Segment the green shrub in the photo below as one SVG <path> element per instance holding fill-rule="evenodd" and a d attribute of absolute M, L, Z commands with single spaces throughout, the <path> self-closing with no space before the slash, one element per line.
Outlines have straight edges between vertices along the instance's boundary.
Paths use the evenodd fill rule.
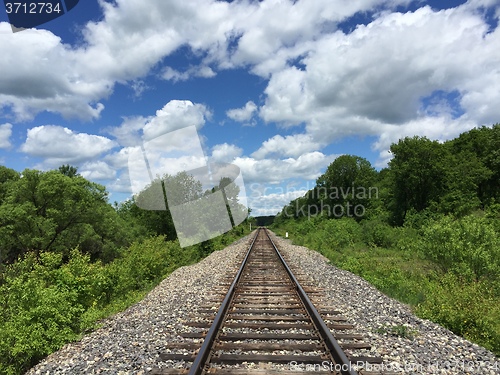
<path fill-rule="evenodd" d="M 441 324 L 455 333 L 478 343 L 495 352 L 500 354 L 500 305 L 491 288 L 487 282 L 468 282 L 453 273 L 448 273 L 438 282 L 431 284 L 431 289 L 427 295 L 425 301 L 417 306 L 416 311 L 419 316 Z"/>
<path fill-rule="evenodd" d="M 470 215 L 457 220 L 450 217 L 445 217 L 431 224 L 423 230 L 422 251 L 427 258 L 435 262 L 445 271 L 453 271 L 461 275 L 470 274 L 476 279 L 487 277 L 494 280 L 500 277 L 500 242 L 498 238 L 498 234 L 490 223 L 483 218 Z"/>
<path fill-rule="evenodd" d="M 331 219 L 326 221 L 324 226 L 322 235 L 324 244 L 333 249 L 338 250 L 354 245 L 361 237 L 361 229 L 358 223 L 353 218 L 342 218 L 340 219 Z"/>
<path fill-rule="evenodd" d="M 65 343 L 78 337 L 78 332 L 80 328 L 79 317 L 84 310 L 80 300 L 79 291 L 67 285 L 58 277 L 61 258 L 59 254 L 46 253 L 41 255 L 40 264 L 34 263 L 32 258 L 22 262 L 34 264 L 31 271 L 15 277 L 8 277 L 3 280 L 0 291 L 3 296 L 2 305 L 3 312 L 0 324 L 0 371 L 9 374 L 14 374 L 25 370 L 42 358 L 60 347 Z M 23 264 L 18 268 L 26 268 Z M 19 266 L 14 263 L 13 268 Z"/>
<path fill-rule="evenodd" d="M 421 255 L 422 253 L 421 249 L 422 247 L 421 243 L 422 239 L 417 230 L 409 227 L 397 227 L 392 229 L 394 230 L 396 242 L 395 240 L 394 248 L 400 251 L 405 254 L 417 255 Z"/>
<path fill-rule="evenodd" d="M 362 263 L 361 263 L 359 259 L 353 256 L 347 256 L 344 261 L 340 264 L 341 267 L 346 270 L 359 275 L 363 275 L 364 271 L 364 267 Z"/>
<path fill-rule="evenodd" d="M 417 211 L 413 208 L 408 210 L 405 217 L 404 222 L 404 226 L 409 228 L 418 229 L 424 228 L 430 224 L 430 223 L 434 222 L 443 216 L 443 215 L 432 210 L 428 208 L 421 211 Z"/>
<path fill-rule="evenodd" d="M 126 300 L 137 291 L 146 290 L 181 264 L 185 262 L 187 258 L 177 243 L 167 242 L 160 236 L 132 245 L 128 250 L 122 250 L 121 257 L 105 266 L 98 262 L 92 263 L 89 256 L 76 250 L 71 251 L 67 264 L 63 262 L 61 254 L 51 253 L 41 253 L 38 261 L 33 254 L 7 267 L 4 272 L 0 287 L 2 311 L 0 317 L 0 373 L 16 374 L 26 370 L 47 355 L 58 349 L 67 342 L 77 339 L 81 332 L 92 327 L 95 320 L 103 317 L 102 310 L 106 311 L 109 304 L 121 300 Z"/>
<path fill-rule="evenodd" d="M 364 220 L 361 224 L 363 234 L 362 238 L 367 245 L 372 246 L 390 248 L 397 242 L 397 229 L 392 227 L 388 223 L 376 219 L 371 220 Z"/>

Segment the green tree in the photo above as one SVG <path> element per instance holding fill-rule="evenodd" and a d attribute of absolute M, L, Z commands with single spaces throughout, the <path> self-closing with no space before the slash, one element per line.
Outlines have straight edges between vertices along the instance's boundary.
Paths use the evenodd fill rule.
<path fill-rule="evenodd" d="M 203 192 L 202 184 L 191 175 L 189 175 L 185 170 L 176 174 L 175 176 L 165 175 L 162 180 L 164 184 L 165 191 L 168 204 L 177 206 L 189 202 L 196 200 L 202 196 Z"/>
<path fill-rule="evenodd" d="M 439 200 L 438 211 L 447 214 L 451 214 L 458 217 L 463 216 L 471 212 L 472 210 L 480 208 L 481 204 L 481 200 L 479 194 L 484 182 L 491 178 L 492 172 L 481 161 L 477 155 L 467 150 L 455 152 L 452 148 L 444 162 L 447 166 L 446 174 L 444 184 L 446 188 Z"/>
<path fill-rule="evenodd" d="M 4 166 L 0 166 L 0 205 L 3 201 L 6 193 L 9 188 L 9 184 L 16 181 L 20 178 L 20 174 L 16 171 L 12 169 L 8 168 Z"/>
<path fill-rule="evenodd" d="M 473 159 L 475 164 L 474 169 L 468 169 L 469 173 L 473 173 L 479 169 L 483 177 L 475 180 L 477 195 L 483 207 L 489 204 L 499 200 L 500 192 L 500 124 L 496 124 L 491 127 L 484 126 L 480 128 L 476 128 L 461 134 L 459 137 L 448 142 L 453 154 L 461 154 L 465 156 L 462 160 Z"/>
<path fill-rule="evenodd" d="M 335 216 L 335 211 L 334 207 L 339 206 L 346 208 L 342 211 L 347 214 L 349 205 L 352 214 L 353 207 L 360 205 L 366 210 L 372 204 L 372 200 L 378 198 L 378 187 L 375 186 L 377 179 L 377 172 L 371 165 L 369 161 L 362 157 L 351 155 L 342 155 L 333 161 L 328 167 L 325 173 L 317 179 L 315 189 L 305 197 L 309 205 L 315 199 L 319 200 L 320 207 L 325 208 L 325 202 L 330 210 L 327 216 Z"/>
<path fill-rule="evenodd" d="M 223 196 L 227 211 L 228 211 L 232 227 L 235 225 L 235 221 L 233 217 L 232 209 L 245 209 L 245 207 L 238 207 L 238 197 L 240 190 L 238 186 L 234 184 L 232 179 L 228 177 L 222 177 L 219 182 L 218 186 L 212 188 L 210 193 L 213 193 L 217 191 L 221 191 Z M 208 191 L 204 194 L 207 195 Z"/>
<path fill-rule="evenodd" d="M 115 211 L 107 202 L 107 193 L 104 187 L 89 181 L 80 176 L 69 177 L 57 171 L 44 172 L 28 169 L 23 171 L 22 177 L 10 183 L 6 192 L 3 203 L 0 207 L 0 245 L 4 251 L 3 258 L 11 261 L 24 254 L 32 251 L 38 257 L 41 252 L 48 251 L 59 252 L 67 256 L 70 249 L 79 246 L 81 250 L 97 257 L 117 246 L 125 244 L 127 235 L 121 231 L 121 224 Z"/>
<path fill-rule="evenodd" d="M 63 165 L 59 167 L 59 172 L 69 177 L 74 177 L 78 175 L 78 172 L 77 167 L 76 167 L 69 165 Z"/>
<path fill-rule="evenodd" d="M 399 225 L 403 224 L 408 211 L 413 209 L 418 212 L 428 208 L 432 201 L 437 201 L 443 195 L 447 173 L 446 159 L 449 155 L 443 145 L 436 141 L 432 141 L 425 137 L 407 137 L 401 140 L 396 144 L 391 145 L 390 150 L 394 157 L 389 163 L 392 187 L 393 202 L 391 206 L 394 222 Z"/>
<path fill-rule="evenodd" d="M 152 183 L 145 187 L 140 193 L 133 196 L 129 202 L 128 209 L 130 215 L 139 223 L 152 235 L 165 235 L 168 240 L 174 240 L 177 238 L 168 202 L 165 197 L 165 187 L 163 179 L 157 177 Z"/>
<path fill-rule="evenodd" d="M 118 211 L 122 217 L 127 218 L 142 227 L 151 235 L 161 235 L 165 236 L 166 240 L 175 240 L 177 237 L 175 228 L 170 210 L 170 206 L 177 206 L 198 199 L 202 194 L 202 186 L 200 182 L 195 180 L 194 177 L 183 171 L 174 176 L 166 175 L 157 178 L 144 188 L 141 192 L 119 206 Z"/>

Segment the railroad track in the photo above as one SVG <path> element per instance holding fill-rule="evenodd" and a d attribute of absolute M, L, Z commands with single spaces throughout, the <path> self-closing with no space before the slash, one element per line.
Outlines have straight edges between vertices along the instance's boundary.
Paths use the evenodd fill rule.
<path fill-rule="evenodd" d="M 363 336 L 347 333 L 353 327 L 332 308 L 322 305 L 319 312 L 308 296 L 322 294 L 317 288 L 300 284 L 264 228 L 259 228 L 239 269 L 224 297 L 215 316 L 210 308 L 198 310 L 198 314 L 208 314 L 206 320 L 187 323 L 190 327 L 198 327 L 201 331 L 183 335 L 184 339 L 204 339 L 202 344 L 193 341 L 167 345 L 170 350 L 182 349 L 181 353 L 160 353 L 161 361 L 182 361 L 185 369 L 154 369 L 153 374 L 270 374 L 280 370 L 284 373 L 303 374 L 332 373 L 346 375 L 357 375 L 354 365 L 359 362 L 375 364 L 381 363 L 381 358 L 347 356 L 344 349 L 366 349 L 370 346 L 358 341 Z M 380 374 L 380 372 L 360 372 L 359 374 Z M 337 339 L 342 340 L 340 345 Z"/>

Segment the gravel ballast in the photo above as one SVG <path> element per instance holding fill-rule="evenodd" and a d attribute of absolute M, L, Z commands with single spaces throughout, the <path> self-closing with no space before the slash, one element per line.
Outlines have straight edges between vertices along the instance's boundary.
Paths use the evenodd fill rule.
<path fill-rule="evenodd" d="M 164 280 L 141 301 L 126 310 L 103 321 L 100 328 L 85 336 L 78 342 L 68 344 L 31 369 L 27 374 L 146 374 L 156 367 L 181 367 L 182 363 L 161 363 L 159 353 L 169 352 L 168 343 L 184 341 L 180 334 L 184 332 L 194 332 L 200 329 L 183 325 L 187 321 L 197 320 L 199 305 L 212 305 L 215 312 L 218 307 L 215 293 L 220 292 L 236 272 L 252 238 L 248 236 L 220 251 L 216 251 L 197 264 L 179 268 Z M 436 324 L 416 317 L 407 306 L 387 297 L 358 276 L 330 265 L 327 259 L 318 253 L 303 247 L 291 245 L 290 241 L 271 236 L 293 270 L 300 270 L 301 278 L 323 289 L 323 301 L 339 310 L 372 347 L 370 351 L 353 352 L 354 355 L 378 356 L 384 359 L 383 367 L 368 369 L 407 374 L 500 374 L 500 360 L 487 350 L 456 335 Z M 283 367 L 289 371 L 300 373 L 304 367 L 297 365 Z"/>

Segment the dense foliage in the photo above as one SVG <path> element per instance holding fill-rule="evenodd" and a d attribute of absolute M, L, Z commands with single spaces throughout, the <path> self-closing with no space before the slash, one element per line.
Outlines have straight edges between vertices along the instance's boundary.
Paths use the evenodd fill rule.
<path fill-rule="evenodd" d="M 68 342 L 79 338 L 82 333 L 94 328 L 98 320 L 121 310 L 143 297 L 145 293 L 179 266 L 196 262 L 213 251 L 222 248 L 249 231 L 246 223 L 221 236 L 187 248 L 180 248 L 169 210 L 148 211 L 139 208 L 134 199 L 112 207 L 107 200 L 107 193 L 104 187 L 86 180 L 71 166 L 62 166 L 59 170 L 43 172 L 34 170 L 26 170 L 21 173 L 0 166 L 0 373 L 11 374 L 22 373 L 41 359 Z M 182 184 L 183 191 L 198 197 L 205 193 L 200 190 L 200 185 L 186 174 L 164 177 L 173 183 Z M 233 192 L 229 188 L 228 199 L 235 199 Z"/>
<path fill-rule="evenodd" d="M 125 226 L 115 211 L 107 202 L 107 193 L 103 186 L 91 182 L 78 175 L 66 175 L 59 171 L 42 172 L 35 170 L 25 170 L 20 174 L 1 166 L 0 174 L 6 177 L 0 179 L 0 250 L 1 248 L 0 261 L 4 263 L 15 261 L 18 257 L 33 252 L 37 258 L 41 252 L 57 252 L 67 258 L 70 250 L 78 246 L 85 253 L 92 255 L 93 259 L 112 256 L 113 249 L 127 244 L 130 239 Z"/>
<path fill-rule="evenodd" d="M 413 306 L 415 312 L 422 317 L 436 321 L 456 333 L 500 354 L 500 124 L 484 127 L 461 134 L 458 138 L 442 143 L 419 137 L 405 138 L 390 147 L 393 157 L 386 168 L 377 173 L 364 158 L 348 155 L 337 158 L 317 180 L 317 186 L 305 195 L 287 205 L 275 219 L 274 228 L 279 233 L 288 232 L 293 241 L 319 251 L 337 265 L 360 275 L 385 293 Z M 349 206 L 358 210 L 346 210 Z M 343 215 L 335 215 L 343 209 Z"/>

